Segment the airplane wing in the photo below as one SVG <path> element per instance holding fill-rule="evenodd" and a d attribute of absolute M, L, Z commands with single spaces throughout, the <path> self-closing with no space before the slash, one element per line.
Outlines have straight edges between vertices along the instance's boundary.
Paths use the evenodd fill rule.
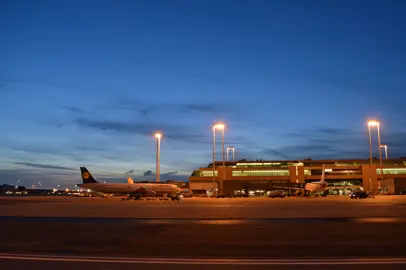
<path fill-rule="evenodd" d="M 307 183 L 295 183 L 290 185 L 288 184 L 289 185 L 284 184 L 280 185 L 282 184 L 274 184 L 273 183 L 272 188 L 277 189 L 284 189 L 299 190 L 304 189 L 304 188 L 306 184 Z"/>

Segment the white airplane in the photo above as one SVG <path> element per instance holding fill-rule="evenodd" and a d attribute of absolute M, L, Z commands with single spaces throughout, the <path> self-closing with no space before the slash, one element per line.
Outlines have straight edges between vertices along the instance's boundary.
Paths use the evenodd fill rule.
<path fill-rule="evenodd" d="M 304 186 L 305 196 L 308 195 L 312 194 L 310 193 L 314 193 L 325 192 L 327 189 L 327 183 L 325 180 L 325 165 L 323 165 L 322 169 L 322 173 L 321 180 L 317 182 L 312 182 L 308 183 Z M 324 193 L 323 196 L 327 195 Z"/>
<path fill-rule="evenodd" d="M 180 190 L 178 196 L 182 197 L 182 190 L 175 185 L 173 184 L 168 184 L 164 183 L 164 184 L 154 182 L 150 183 L 134 182 L 134 180 L 130 177 L 128 177 L 128 184 L 143 185 L 149 185 L 154 188 L 155 194 L 155 196 L 159 197 L 163 197 L 171 194 L 168 191 L 168 186 L 174 187 L 178 190 Z"/>
<path fill-rule="evenodd" d="M 115 193 L 128 195 L 129 199 L 133 198 L 137 200 L 143 197 L 153 197 L 158 196 L 162 194 L 167 194 L 170 199 L 175 200 L 181 200 L 182 196 L 180 195 L 181 191 L 177 186 L 172 184 L 150 183 L 135 183 L 131 178 L 128 179 L 128 183 L 101 183 L 97 182 L 86 168 L 87 167 L 80 167 L 82 176 L 83 184 L 79 184 L 78 186 L 85 189 L 89 189 L 93 191 L 110 194 Z"/>

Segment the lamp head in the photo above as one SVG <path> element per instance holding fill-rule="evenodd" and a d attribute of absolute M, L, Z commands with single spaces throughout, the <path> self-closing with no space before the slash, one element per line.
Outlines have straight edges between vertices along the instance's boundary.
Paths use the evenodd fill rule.
<path fill-rule="evenodd" d="M 224 130 L 225 126 L 225 125 L 221 123 L 217 123 L 213 125 L 213 129 L 215 129 Z"/>
<path fill-rule="evenodd" d="M 372 127 L 379 126 L 380 122 L 379 124 L 379 121 L 373 120 L 369 120 L 368 122 L 368 126 Z"/>

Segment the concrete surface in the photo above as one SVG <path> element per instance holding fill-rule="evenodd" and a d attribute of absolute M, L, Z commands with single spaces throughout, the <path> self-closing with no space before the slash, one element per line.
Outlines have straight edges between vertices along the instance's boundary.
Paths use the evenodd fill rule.
<path fill-rule="evenodd" d="M 38 216 L 61 217 L 107 217 L 122 218 L 126 217 L 135 218 L 242 218 L 298 218 L 313 217 L 317 218 L 334 217 L 371 217 L 394 216 L 406 216 L 406 196 L 378 196 L 374 199 L 350 199 L 346 197 L 331 197 L 324 198 L 298 198 L 294 197 L 286 198 L 226 198 L 222 199 L 200 198 L 192 198 L 179 201 L 122 201 L 118 198 L 98 198 L 56 197 L 0 197 L 0 216 Z"/>
<path fill-rule="evenodd" d="M 119 270 L 132 269 L 171 269 L 198 269 L 212 269 L 216 270 L 233 268 L 237 270 L 246 269 L 268 269 L 272 266 L 272 269 L 336 269 L 362 269 L 366 268 L 374 270 L 382 269 L 404 269 L 406 261 L 402 259 L 343 259 L 321 260 L 317 259 L 301 260 L 208 260 L 204 259 L 190 260 L 187 259 L 181 260 L 167 258 L 163 259 L 113 258 L 115 259 L 78 256 L 74 257 L 68 256 L 24 256 L 18 255 L 12 255 L 0 256 L 0 262 L 3 270 L 14 269 L 22 269 L 29 268 L 49 270 L 58 269 L 74 269 L 78 270 L 85 269 L 115 269 Z"/>
<path fill-rule="evenodd" d="M 344 258 L 397 257 L 406 258 L 406 197 L 382 196 L 374 199 L 354 200 L 344 197 L 312 198 L 274 198 L 204 199 L 197 198 L 187 199 L 180 202 L 164 201 L 122 201 L 116 198 L 28 197 L 0 197 L 0 229 L 2 233 L 0 252 L 7 253 L 75 255 L 88 256 L 98 256 L 184 258 L 243 258 L 256 259 L 283 258 L 293 260 L 304 258 Z M 84 269 L 90 262 L 35 261 L 31 264 L 48 270 L 52 265 L 62 269 Z M 16 269 L 29 265 L 26 260 L 7 260 L 3 269 Z M 100 268 L 98 262 L 92 262 L 97 269 L 130 269 L 128 265 L 108 263 Z M 384 265 L 385 269 L 401 269 L 393 266 Z M 367 267 L 373 269 L 384 269 L 377 265 Z M 138 270 L 148 266 L 139 265 Z M 222 266 L 212 266 L 223 270 Z M 167 265 L 165 269 L 174 269 Z M 194 264 L 193 268 L 202 267 Z M 186 266 L 178 265 L 176 269 Z M 351 265 L 345 269 L 353 269 Z M 240 265 L 232 268 L 244 267 Z M 302 269 L 309 266 L 302 265 Z"/>

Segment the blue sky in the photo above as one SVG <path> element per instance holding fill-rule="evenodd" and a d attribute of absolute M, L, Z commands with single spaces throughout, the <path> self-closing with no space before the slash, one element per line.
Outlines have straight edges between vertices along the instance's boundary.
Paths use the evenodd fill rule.
<path fill-rule="evenodd" d="M 57 183 L 67 186 L 80 182 L 79 166 L 87 166 L 97 179 L 109 181 L 126 181 L 126 174 L 137 180 L 154 179 L 155 161 L 155 142 L 151 134 L 158 129 L 163 132 L 161 156 L 162 179 L 186 180 L 194 168 L 207 165 L 211 160 L 211 125 L 218 120 L 226 122 L 225 143 L 236 147 L 236 159 L 367 158 L 369 154 L 366 120 L 375 117 L 381 121 L 382 143 L 388 143 L 390 157 L 406 156 L 406 111 L 404 105 L 406 97 L 406 39 L 404 33 L 405 20 L 405 1 L 134 1 L 5 1 L 0 3 L 0 152 L 0 183 L 21 183 L 28 186 L 39 181 L 47 188 Z"/>

